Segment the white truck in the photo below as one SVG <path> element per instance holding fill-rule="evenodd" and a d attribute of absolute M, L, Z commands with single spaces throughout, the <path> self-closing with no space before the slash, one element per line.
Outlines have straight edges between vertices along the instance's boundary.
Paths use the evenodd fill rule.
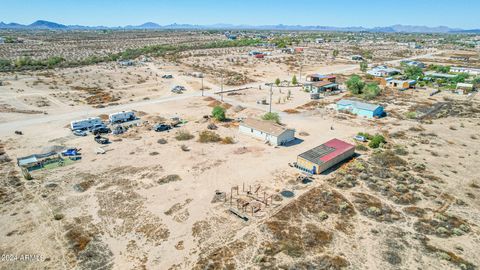
<path fill-rule="evenodd" d="M 99 117 L 93 117 L 91 118 L 83 119 L 79 120 L 71 121 L 70 126 L 72 131 L 75 130 L 84 130 L 91 129 L 97 126 L 104 126 L 104 124 Z"/>
<path fill-rule="evenodd" d="M 123 111 L 121 112 L 113 113 L 109 115 L 110 124 L 111 123 L 120 123 L 135 120 L 136 118 L 135 113 L 132 111 Z"/>

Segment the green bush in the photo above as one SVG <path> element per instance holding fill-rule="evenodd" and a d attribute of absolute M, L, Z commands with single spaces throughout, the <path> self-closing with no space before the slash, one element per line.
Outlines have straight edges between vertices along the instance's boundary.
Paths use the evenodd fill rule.
<path fill-rule="evenodd" d="M 367 85 L 361 80 L 360 76 L 356 75 L 353 75 L 350 79 L 346 81 L 346 85 L 348 90 L 353 94 L 356 95 L 362 94 L 363 88 Z"/>
<path fill-rule="evenodd" d="M 416 119 L 417 117 L 417 113 L 414 111 L 410 111 L 412 112 L 407 112 L 405 116 L 409 119 Z"/>
<path fill-rule="evenodd" d="M 363 98 L 367 100 L 372 99 L 379 95 L 381 91 L 381 90 L 377 83 L 368 83 L 364 88 L 362 94 Z"/>
<path fill-rule="evenodd" d="M 212 115 L 216 120 L 220 121 L 224 121 L 226 118 L 225 109 L 223 107 L 219 106 L 215 106 L 212 111 Z"/>
<path fill-rule="evenodd" d="M 278 114 L 278 113 L 269 112 L 262 116 L 262 119 L 265 120 L 269 121 L 273 121 L 278 124 L 280 123 L 280 118 Z"/>
<path fill-rule="evenodd" d="M 371 148 L 376 149 L 374 148 L 379 148 L 382 143 L 383 145 L 386 141 L 384 137 L 382 135 L 376 134 L 377 135 L 373 136 L 368 145 Z"/>

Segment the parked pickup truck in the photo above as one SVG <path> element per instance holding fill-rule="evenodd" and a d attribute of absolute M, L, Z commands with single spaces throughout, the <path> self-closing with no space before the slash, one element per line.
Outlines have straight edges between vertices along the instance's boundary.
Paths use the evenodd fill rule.
<path fill-rule="evenodd" d="M 167 131 L 171 129 L 172 127 L 170 125 L 164 124 L 158 124 L 153 127 L 153 128 L 154 131 L 158 132 Z"/>
<path fill-rule="evenodd" d="M 111 132 L 111 129 L 107 127 L 99 127 L 97 128 L 91 130 L 91 131 L 94 135 L 101 134 L 106 134 Z"/>
<path fill-rule="evenodd" d="M 109 143 L 109 139 L 101 136 L 100 135 L 96 135 L 94 139 L 97 143 L 102 144 L 107 144 Z"/>

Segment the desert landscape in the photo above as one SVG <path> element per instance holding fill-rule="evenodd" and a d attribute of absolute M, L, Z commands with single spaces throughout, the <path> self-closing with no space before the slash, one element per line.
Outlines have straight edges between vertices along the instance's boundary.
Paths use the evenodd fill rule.
<path fill-rule="evenodd" d="M 0 36 L 12 37 L 15 42 L 0 44 L 0 155 L 1 185 L 0 248 L 2 255 L 2 269 L 479 269 L 480 260 L 480 99 L 475 88 L 480 87 L 479 76 L 470 74 L 461 80 L 429 78 L 444 67 L 450 68 L 444 74 L 456 76 L 452 67 L 480 68 L 480 35 L 406 34 L 287 31 L 238 31 L 234 39 L 223 31 L 187 30 L 72 31 L 62 32 L 46 30 L 24 31 L 0 30 Z M 320 174 L 299 169 L 297 156 L 334 138 L 355 146 L 355 154 Z M 240 132 L 244 119 L 262 119 L 277 127 L 296 131 L 294 141 L 279 146 Z M 122 131 L 101 134 L 109 143 L 100 145 L 92 131 L 80 136 L 72 132 L 72 121 L 98 116 L 112 130 Z M 352 99 L 383 107 L 386 115 L 371 118 L 338 109 L 338 101 Z M 382 76 L 374 76 L 369 72 L 382 64 L 400 72 L 393 79 L 406 83 L 417 73 L 414 85 L 402 90 Z M 314 94 L 306 88 L 316 74 L 334 76 L 335 89 Z M 23 157 L 53 153 L 61 160 L 31 167 L 21 165 Z M 109 115 L 125 111 L 134 112 L 135 120 L 114 125 Z M 421 69 L 408 69 L 413 60 L 425 64 Z M 63 154 L 66 149 L 75 149 L 75 159 Z M 169 129 L 159 131 L 158 124 L 164 124 Z M 463 84 L 472 84 L 472 89 L 463 90 Z"/>

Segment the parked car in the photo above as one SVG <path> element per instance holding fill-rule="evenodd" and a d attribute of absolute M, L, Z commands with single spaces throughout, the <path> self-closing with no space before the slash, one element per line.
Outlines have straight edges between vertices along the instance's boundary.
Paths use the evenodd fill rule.
<path fill-rule="evenodd" d="M 356 140 L 362 142 L 366 142 L 367 140 L 364 136 L 358 135 L 357 135 L 353 138 Z"/>
<path fill-rule="evenodd" d="M 167 75 L 163 75 L 162 78 L 166 79 L 170 79 L 173 78 L 173 75 L 169 74 L 165 74 Z"/>
<path fill-rule="evenodd" d="M 65 156 L 76 156 L 81 154 L 79 152 L 80 150 L 76 148 L 70 148 L 72 149 L 67 149 L 61 152 L 62 155 Z"/>
<path fill-rule="evenodd" d="M 107 144 L 109 143 L 109 139 L 101 136 L 100 135 L 97 135 L 97 137 L 96 135 L 94 139 L 97 143 L 102 144 Z"/>
<path fill-rule="evenodd" d="M 159 132 L 170 130 L 172 127 L 170 125 L 164 124 L 158 124 L 153 127 L 153 129 L 154 131 Z"/>
<path fill-rule="evenodd" d="M 184 91 L 187 89 L 183 86 L 178 85 L 174 87 L 170 90 L 174 93 L 180 94 L 184 92 L 182 91 Z"/>
<path fill-rule="evenodd" d="M 95 135 L 100 134 L 106 134 L 111 132 L 111 129 L 107 127 L 100 127 L 95 129 L 94 128 L 91 132 Z"/>
<path fill-rule="evenodd" d="M 85 131 L 81 130 L 74 130 L 73 133 L 75 136 L 87 136 L 87 133 Z"/>

